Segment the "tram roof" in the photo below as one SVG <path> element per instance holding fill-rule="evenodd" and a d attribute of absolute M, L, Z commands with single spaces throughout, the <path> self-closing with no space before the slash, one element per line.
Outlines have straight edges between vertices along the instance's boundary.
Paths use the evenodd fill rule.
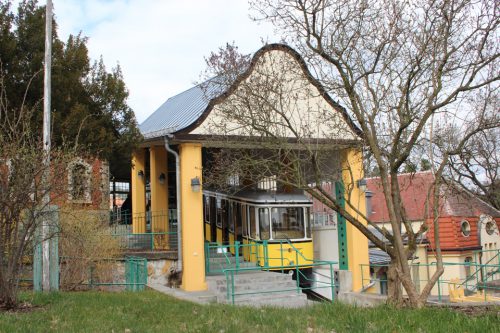
<path fill-rule="evenodd" d="M 261 190 L 241 190 L 231 193 L 224 193 L 207 190 L 203 192 L 214 195 L 219 195 L 222 197 L 233 198 L 238 199 L 252 203 L 263 204 L 275 204 L 279 203 L 294 204 L 294 203 L 301 204 L 312 204 L 311 199 L 302 192 L 304 191 L 284 192 L 280 192 Z"/>

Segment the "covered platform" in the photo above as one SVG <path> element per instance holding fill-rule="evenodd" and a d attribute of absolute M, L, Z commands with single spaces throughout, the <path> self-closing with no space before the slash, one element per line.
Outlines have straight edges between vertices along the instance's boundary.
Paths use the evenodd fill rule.
<path fill-rule="evenodd" d="M 134 233 L 166 233 L 175 228 L 180 237 L 174 239 L 178 244 L 178 267 L 182 272 L 182 290 L 187 291 L 202 291 L 207 289 L 205 269 L 204 204 L 203 197 L 204 177 L 215 162 L 214 156 L 223 149 L 227 151 L 247 149 L 262 152 L 269 151 L 273 154 L 258 153 L 271 159 L 280 158 L 285 159 L 292 155 L 306 159 L 320 151 L 328 151 L 328 157 L 323 161 L 329 176 L 337 174 L 335 181 L 342 185 L 336 189 L 349 203 L 345 208 L 352 216 L 359 217 L 365 215 L 365 195 L 358 185 L 358 181 L 363 178 L 362 155 L 361 150 L 363 143 L 359 129 L 353 123 L 346 112 L 327 92 L 311 74 L 301 56 L 287 45 L 269 44 L 255 53 L 249 65 L 236 78 L 216 77 L 170 98 L 139 126 L 145 140 L 132 156 L 131 186 L 132 190 L 132 213 L 143 218 L 134 218 L 132 228 Z M 361 266 L 369 264 L 367 239 L 351 225 L 339 220 L 339 267 L 352 272 L 354 290 L 360 290 L 362 285 Z M 305 184 L 313 184 L 318 178 L 314 179 L 314 170 L 307 168 L 302 173 L 307 175 Z M 253 176 L 233 173 L 232 179 L 244 183 Z M 164 217 L 156 219 L 147 217 L 154 215 Z M 165 244 L 173 240 L 164 239 Z"/>

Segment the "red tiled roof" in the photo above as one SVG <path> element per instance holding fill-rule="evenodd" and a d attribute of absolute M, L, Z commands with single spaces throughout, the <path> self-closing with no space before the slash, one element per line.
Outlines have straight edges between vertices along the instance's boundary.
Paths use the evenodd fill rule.
<path fill-rule="evenodd" d="M 456 186 L 447 186 L 443 184 L 440 191 L 440 202 L 439 207 L 440 213 L 440 217 L 450 216 L 457 217 L 477 217 L 482 214 L 486 214 L 495 218 L 500 216 L 500 212 L 471 193 Z M 434 181 L 434 176 L 431 171 L 413 173 L 398 175 L 398 182 L 400 187 L 402 202 L 407 214 L 407 218 L 411 221 L 423 221 L 425 217 L 425 204 L 428 192 Z M 367 212 L 371 221 L 376 222 L 389 222 L 389 216 L 382 187 L 380 177 L 367 178 L 367 190 L 372 191 L 371 204 L 371 212 Z M 432 209 L 432 199 L 429 204 L 429 209 Z M 429 217 L 433 216 L 432 211 L 430 211 Z"/>
<path fill-rule="evenodd" d="M 434 177 L 432 172 L 418 172 L 413 174 L 402 174 L 398 176 L 398 181 L 401 192 L 402 201 L 405 208 L 408 219 L 412 221 L 424 220 L 425 204 L 428 190 L 434 181 Z M 371 212 L 368 212 L 369 219 L 374 222 L 389 222 L 389 217 L 382 186 L 381 181 L 379 177 L 367 178 L 367 188 L 373 195 L 371 198 Z"/>

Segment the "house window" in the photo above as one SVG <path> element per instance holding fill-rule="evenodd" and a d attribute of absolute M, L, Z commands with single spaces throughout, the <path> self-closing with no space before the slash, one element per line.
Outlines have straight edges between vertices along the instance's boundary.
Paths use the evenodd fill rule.
<path fill-rule="evenodd" d="M 90 193 L 90 165 L 81 161 L 70 164 L 69 173 L 69 194 L 70 200 L 78 202 L 91 202 Z"/>
<path fill-rule="evenodd" d="M 463 236 L 468 237 L 470 234 L 471 229 L 470 224 L 468 221 L 464 220 L 461 223 L 461 231 Z"/>
<path fill-rule="evenodd" d="M 493 235 L 493 234 L 495 230 L 495 229 L 494 225 L 492 221 L 490 221 L 486 223 L 486 231 L 488 235 Z"/>
<path fill-rule="evenodd" d="M 471 275 L 471 271 L 472 257 L 466 257 L 464 261 L 465 265 L 465 270 L 466 278 L 469 278 Z"/>

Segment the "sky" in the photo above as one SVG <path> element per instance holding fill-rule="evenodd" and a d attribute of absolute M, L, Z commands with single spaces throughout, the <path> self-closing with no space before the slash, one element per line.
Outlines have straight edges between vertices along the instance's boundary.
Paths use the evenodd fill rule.
<path fill-rule="evenodd" d="M 262 40 L 277 43 L 278 39 L 273 33 L 273 28 L 268 23 L 255 23 L 250 18 L 249 6 L 246 0 L 52 0 L 60 38 L 65 41 L 70 34 L 81 33 L 88 38 L 89 55 L 94 60 L 98 60 L 101 54 L 108 70 L 119 64 L 121 68 L 130 94 L 129 103 L 135 113 L 139 124 L 143 121 L 170 97 L 190 88 L 195 82 L 199 81 L 201 72 L 205 69 L 204 57 L 229 42 L 235 42 L 242 53 L 253 53 L 262 46 Z M 45 4 L 47 0 L 40 0 L 40 4 Z"/>

